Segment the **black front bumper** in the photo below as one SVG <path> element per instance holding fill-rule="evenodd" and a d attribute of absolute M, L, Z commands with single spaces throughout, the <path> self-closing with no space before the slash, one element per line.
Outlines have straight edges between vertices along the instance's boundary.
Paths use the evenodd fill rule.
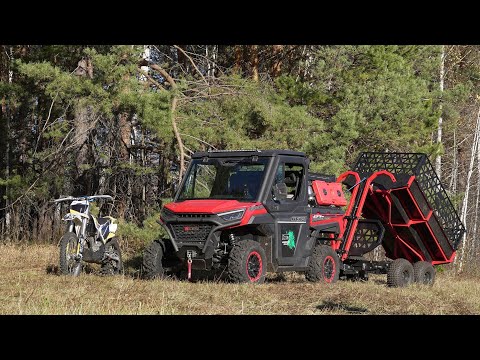
<path fill-rule="evenodd" d="M 178 257 L 183 260 L 187 259 L 187 251 L 192 255 L 193 265 L 200 260 L 207 262 L 207 268 L 211 265 L 211 261 L 215 249 L 218 245 L 221 232 L 225 229 L 239 224 L 242 220 L 229 221 L 225 221 L 216 214 L 175 213 L 166 210 L 162 211 L 160 224 L 166 229 Z"/>

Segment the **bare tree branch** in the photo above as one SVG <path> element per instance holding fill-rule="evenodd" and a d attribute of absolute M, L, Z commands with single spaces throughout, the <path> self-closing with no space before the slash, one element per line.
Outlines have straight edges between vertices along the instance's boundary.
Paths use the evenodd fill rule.
<path fill-rule="evenodd" d="M 203 140 L 191 135 L 181 133 L 181 135 L 193 138 L 194 139 L 211 147 L 216 150 L 217 150 L 217 148 L 211 144 Z"/>
<path fill-rule="evenodd" d="M 208 83 L 207 81 L 196 65 L 191 57 L 180 47 L 176 45 L 173 45 L 174 47 L 180 51 L 188 58 L 192 65 L 207 85 L 208 87 Z"/>
<path fill-rule="evenodd" d="M 157 64 L 147 62 L 148 66 L 149 66 L 154 70 L 160 73 L 167 81 L 171 86 L 173 91 L 172 91 L 171 116 L 172 125 L 175 137 L 178 143 L 179 150 L 180 154 L 180 163 L 179 178 L 179 182 L 181 182 L 183 175 L 185 171 L 185 155 L 183 142 L 178 129 L 175 114 L 178 101 L 177 91 L 178 89 L 177 85 L 175 81 L 162 67 Z"/>

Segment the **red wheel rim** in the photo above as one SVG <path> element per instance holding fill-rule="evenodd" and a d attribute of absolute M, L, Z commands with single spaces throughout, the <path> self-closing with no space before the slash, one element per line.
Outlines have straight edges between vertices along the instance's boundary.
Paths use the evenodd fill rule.
<path fill-rule="evenodd" d="M 335 276 L 336 271 L 336 267 L 335 262 L 333 257 L 329 255 L 325 257 L 322 268 L 323 277 L 325 281 L 325 282 L 330 283 L 332 282 Z"/>
<path fill-rule="evenodd" d="M 247 275 L 249 279 L 251 282 L 255 282 L 259 280 L 262 275 L 263 269 L 263 263 L 262 259 L 260 255 L 257 251 L 252 251 L 249 255 L 246 262 L 246 269 Z"/>

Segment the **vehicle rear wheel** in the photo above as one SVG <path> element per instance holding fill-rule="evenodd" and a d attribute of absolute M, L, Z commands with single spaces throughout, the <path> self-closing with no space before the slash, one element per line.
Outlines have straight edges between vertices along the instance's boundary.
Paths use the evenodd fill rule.
<path fill-rule="evenodd" d="M 307 271 L 305 273 L 305 278 L 309 281 L 314 282 L 333 283 L 339 280 L 340 265 L 340 261 L 337 254 L 330 246 L 326 245 L 317 244 L 314 248 L 309 262 Z"/>
<path fill-rule="evenodd" d="M 76 260 L 77 248 L 79 244 L 79 240 L 76 234 L 72 232 L 66 232 L 62 237 L 60 241 L 60 254 L 59 258 L 60 268 L 60 273 L 64 275 L 71 275 L 78 276 L 81 271 L 81 260 L 80 262 Z"/>
<path fill-rule="evenodd" d="M 101 266 L 100 272 L 105 275 L 114 275 L 119 274 L 123 272 L 123 264 L 121 252 L 119 244 L 117 238 L 113 238 L 108 242 L 106 243 L 105 248 L 105 253 L 110 255 L 115 258 L 107 258 Z"/>
<path fill-rule="evenodd" d="M 433 285 L 435 280 L 435 270 L 433 266 L 429 262 L 423 261 L 419 261 L 415 263 L 413 267 L 414 271 L 414 281 L 421 284 L 428 285 Z"/>
<path fill-rule="evenodd" d="M 144 250 L 142 266 L 142 277 L 146 279 L 150 279 L 159 278 L 163 277 L 164 273 L 164 269 L 162 263 L 163 253 L 164 255 L 163 240 L 155 240 Z"/>
<path fill-rule="evenodd" d="M 388 269 L 387 276 L 387 285 L 391 287 L 404 287 L 412 283 L 414 278 L 414 270 L 412 264 L 407 260 L 403 258 L 398 258 L 393 261 L 390 265 Z"/>
<path fill-rule="evenodd" d="M 230 252 L 228 260 L 227 271 L 228 277 L 230 281 L 238 283 L 243 283 L 247 282 L 252 283 L 263 283 L 265 280 L 267 261 L 265 252 L 258 242 L 251 240 L 245 240 L 237 243 Z"/>

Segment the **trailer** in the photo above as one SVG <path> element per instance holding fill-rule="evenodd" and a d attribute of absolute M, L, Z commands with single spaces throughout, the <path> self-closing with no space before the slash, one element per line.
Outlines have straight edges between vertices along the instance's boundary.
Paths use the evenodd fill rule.
<path fill-rule="evenodd" d="M 433 284 L 435 273 L 433 266 L 451 263 L 454 259 L 456 250 L 465 232 L 465 228 L 427 156 L 420 153 L 392 153 L 366 152 L 361 154 L 352 171 L 341 174 L 336 181 L 355 188 L 352 193 L 352 200 L 345 214 L 345 241 L 334 245 L 344 263 L 343 274 L 364 277 L 369 271 L 380 272 L 387 272 L 389 286 L 403 286 L 413 281 L 429 284 Z M 394 261 L 385 263 L 364 260 L 364 255 L 380 245 L 385 251 L 385 255 Z"/>
<path fill-rule="evenodd" d="M 304 153 L 287 150 L 239 150 L 235 151 L 216 151 L 195 153 L 172 203 L 164 205 L 159 221 L 168 233 L 168 238 L 156 240 L 145 249 L 143 261 L 143 276 L 149 279 L 186 270 L 190 280 L 192 271 L 224 269 L 231 281 L 258 283 L 264 282 L 266 271 L 303 271 L 307 280 L 332 283 L 340 279 L 367 279 L 370 273 L 387 274 L 387 284 L 396 287 L 405 286 L 413 282 L 433 284 L 435 277 L 435 265 L 452 263 L 465 228 L 426 155 L 419 153 L 392 153 L 366 152 L 361 154 L 352 169 L 338 176 L 316 174 L 309 171 L 309 161 Z M 379 247 L 383 247 L 386 260 L 376 261 L 367 255 Z"/>

